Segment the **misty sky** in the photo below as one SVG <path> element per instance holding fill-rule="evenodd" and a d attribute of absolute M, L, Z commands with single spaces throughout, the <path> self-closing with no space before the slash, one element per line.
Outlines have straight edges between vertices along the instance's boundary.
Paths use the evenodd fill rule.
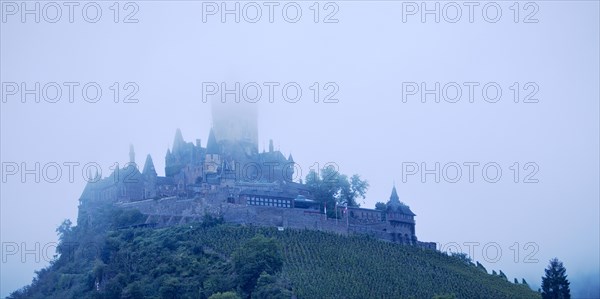
<path fill-rule="evenodd" d="M 203 82 L 228 82 L 227 88 L 254 82 L 261 87 L 262 96 L 258 102 L 260 151 L 268 146 L 269 138 L 286 156 L 291 153 L 305 175 L 311 170 L 330 162 L 337 164 L 341 173 L 362 175 L 371 185 L 362 206 L 372 208 L 377 201 L 388 201 L 394 181 L 401 199 L 417 214 L 416 234 L 421 241 L 438 242 L 443 249 L 457 243 L 468 254 L 467 244 L 477 244 L 471 255 L 490 271 L 502 269 L 511 280 L 522 277 L 537 288 L 549 259 L 557 257 L 564 262 L 574 290 L 599 280 L 599 185 L 599 2 L 591 1 L 521 2 L 496 2 L 502 13 L 495 16 L 493 6 L 482 17 L 483 2 L 476 2 L 472 23 L 465 2 L 457 2 L 463 13 L 457 17 L 455 7 L 441 1 L 439 24 L 433 15 L 402 15 L 409 10 L 421 7 L 394 1 L 376 1 L 296 2 L 302 13 L 297 17 L 288 5 L 286 19 L 282 15 L 283 2 L 275 2 L 272 23 L 267 2 L 240 2 L 241 19 L 237 24 L 233 15 L 203 15 L 203 1 L 145 1 L 114 7 L 112 2 L 97 2 L 103 13 L 95 24 L 81 17 L 85 1 L 74 7 L 73 23 L 69 22 L 68 8 L 62 5 L 62 16 L 42 3 L 39 24 L 29 14 L 23 23 L 19 12 L 12 16 L 14 6 L 3 0 L 0 37 L 2 189 L 0 202 L 2 254 L 0 292 L 2 297 L 31 282 L 35 270 L 47 266 L 43 250 L 53 253 L 52 243 L 58 240 L 54 229 L 66 218 L 76 221 L 78 199 L 86 183 L 81 170 L 89 162 L 99 166 L 106 177 L 116 165 L 128 162 L 129 143 L 135 146 L 137 164 L 143 164 L 146 154 L 151 154 L 159 175 L 164 175 L 164 158 L 178 127 L 186 141 L 200 139 L 205 147 L 211 123 L 209 103 L 203 103 Z M 21 103 L 22 87 L 32 89 L 40 81 L 40 92 L 54 99 L 57 84 L 63 94 L 55 104 L 28 94 Z M 301 87 L 302 96 L 292 104 L 280 95 L 284 85 Z M 431 93 L 421 102 L 422 89 L 434 90 L 436 81 L 444 97 L 437 104 Z M 89 99 L 95 97 L 93 86 L 99 86 L 102 94 L 97 103 L 89 103 L 80 94 L 87 83 Z M 39 162 L 40 183 L 29 173 L 22 182 L 22 164 L 33 170 Z M 432 171 L 439 162 L 439 183 L 433 171 L 422 179 L 422 165 Z M 123 103 L 133 90 L 138 103 Z M 19 252 L 7 255 L 8 246 L 19 244 Z M 56 180 L 54 166 L 61 165 L 62 175 Z M 66 165 L 75 165 L 71 183 Z M 95 7 L 88 7 L 88 20 L 93 20 Z M 269 83 L 275 90 L 272 104 L 269 100 Z M 220 6 L 205 1 L 204 11 Z M 248 97 L 255 96 L 253 85 L 247 85 Z M 70 85 L 75 91 L 72 104 L 69 99 Z M 263 9 L 259 18 L 252 3 Z M 462 177 L 456 177 L 456 165 L 460 166 Z M 473 165 L 472 183 L 467 165 Z M 294 88 L 288 90 L 290 98 L 295 98 Z M 457 103 L 449 103 L 460 91 Z M 315 89 L 321 90 L 315 104 Z M 488 98 L 481 96 L 485 85 Z M 22 250 L 33 252 L 22 257 Z M 115 104 L 115 89 L 120 91 Z"/>

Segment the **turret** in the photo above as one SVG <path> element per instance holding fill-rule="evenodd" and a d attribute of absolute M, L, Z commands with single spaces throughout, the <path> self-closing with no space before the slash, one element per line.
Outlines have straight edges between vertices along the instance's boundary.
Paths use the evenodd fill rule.
<path fill-rule="evenodd" d="M 135 157 L 134 148 L 132 144 L 130 144 L 129 155 L 129 163 L 133 164 L 134 166 L 135 164 Z"/>
<path fill-rule="evenodd" d="M 387 204 L 387 208 L 388 212 L 404 214 L 412 219 L 412 217 L 416 216 L 410 209 L 406 204 L 402 203 L 399 199 L 395 186 L 394 186 L 391 194 L 390 199 Z"/>
<path fill-rule="evenodd" d="M 212 173 L 216 173 L 219 166 L 221 162 L 220 159 L 219 147 L 216 140 L 213 129 L 211 128 L 208 139 L 206 152 L 204 169 L 206 174 Z"/>
<path fill-rule="evenodd" d="M 172 149 L 173 153 L 175 153 L 179 152 L 179 151 L 185 143 L 180 129 L 178 128 L 175 135 Z"/>
<path fill-rule="evenodd" d="M 389 202 L 388 203 L 388 207 L 396 208 L 397 207 L 401 205 L 401 202 L 399 201 L 399 197 L 396 190 L 395 186 L 394 184 L 392 191 Z"/>
<path fill-rule="evenodd" d="M 156 186 L 157 174 L 150 154 L 148 154 L 146 158 L 142 174 L 144 178 L 144 199 L 156 197 Z"/>
<path fill-rule="evenodd" d="M 207 149 L 206 153 L 209 154 L 219 154 L 219 150 L 218 146 L 214 133 L 213 129 L 211 127 L 207 144 Z"/>
<path fill-rule="evenodd" d="M 288 165 L 284 168 L 285 170 L 284 175 L 284 179 L 287 181 L 292 182 L 294 177 L 294 173 L 295 167 L 293 158 L 291 154 L 292 153 L 290 153 L 287 160 Z"/>
<path fill-rule="evenodd" d="M 148 154 L 146 158 L 142 174 L 147 177 L 156 177 L 157 175 L 153 162 L 153 161 L 150 154 Z"/>

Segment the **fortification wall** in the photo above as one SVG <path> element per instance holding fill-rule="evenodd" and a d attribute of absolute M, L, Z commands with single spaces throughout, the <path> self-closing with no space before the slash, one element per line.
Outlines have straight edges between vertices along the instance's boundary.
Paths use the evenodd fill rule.
<path fill-rule="evenodd" d="M 247 225 L 290 228 L 295 229 L 307 229 L 331 232 L 344 235 L 353 234 L 364 234 L 387 241 L 412 244 L 425 248 L 435 249 L 435 243 L 415 242 L 417 240 L 408 240 L 394 236 L 395 230 L 385 222 L 366 224 L 360 224 L 352 221 L 347 222 L 345 218 L 336 220 L 328 218 L 323 214 L 317 211 L 293 208 L 283 208 L 263 206 L 251 206 L 227 203 L 213 196 L 206 198 L 185 199 L 171 198 L 166 198 L 158 200 L 148 200 L 118 204 L 121 208 L 136 209 L 148 216 L 145 223 L 160 226 L 165 226 L 183 224 L 194 222 L 201 222 L 204 215 L 221 215 L 226 222 Z"/>

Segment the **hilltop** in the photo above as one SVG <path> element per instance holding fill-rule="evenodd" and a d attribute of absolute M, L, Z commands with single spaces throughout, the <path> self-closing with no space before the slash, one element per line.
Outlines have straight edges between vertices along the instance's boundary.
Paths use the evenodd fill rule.
<path fill-rule="evenodd" d="M 298 298 L 431 298 L 442 295 L 446 298 L 511 298 L 541 298 L 526 285 L 512 283 L 500 276 L 487 274 L 485 270 L 463 259 L 432 250 L 382 241 L 365 235 L 344 236 L 320 231 L 271 228 L 226 224 L 221 220 L 207 215 L 203 222 L 157 229 L 135 226 L 143 222 L 144 217 L 138 211 L 129 211 L 108 207 L 101 213 L 106 221 L 72 227 L 66 222 L 58 228 L 62 241 L 58 249 L 61 254 L 49 267 L 40 271 L 32 284 L 13 294 L 8 298 L 207 298 L 234 298 L 252 294 L 252 298 L 291 298 L 292 294 Z M 269 250 L 257 250 L 259 256 L 268 256 L 264 260 L 281 259 L 280 268 L 266 267 L 259 277 L 250 278 L 241 272 L 268 264 L 255 256 L 243 262 L 244 256 L 253 254 L 247 245 L 258 238 L 269 244 Z"/>

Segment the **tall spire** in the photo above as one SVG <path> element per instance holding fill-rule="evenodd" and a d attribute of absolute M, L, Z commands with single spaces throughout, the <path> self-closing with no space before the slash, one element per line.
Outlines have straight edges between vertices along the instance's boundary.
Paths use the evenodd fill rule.
<path fill-rule="evenodd" d="M 394 184 L 388 205 L 391 206 L 395 207 L 400 205 L 399 197 L 396 190 L 395 184 Z"/>
<path fill-rule="evenodd" d="M 146 158 L 143 170 L 143 174 L 146 176 L 157 176 L 153 162 L 153 161 L 150 154 L 148 154 Z"/>
<path fill-rule="evenodd" d="M 289 162 L 294 162 L 293 158 L 291 153 L 290 152 L 288 159 Z"/>
<path fill-rule="evenodd" d="M 178 128 L 177 128 L 173 143 L 172 152 L 174 153 L 178 152 L 182 145 L 185 143 L 180 129 Z"/>
<path fill-rule="evenodd" d="M 130 144 L 129 155 L 129 163 L 136 165 L 135 164 L 135 155 L 134 148 L 132 144 Z"/>
<path fill-rule="evenodd" d="M 206 153 L 209 154 L 218 154 L 219 152 L 218 146 L 214 133 L 213 129 L 211 128 L 209 135 L 209 137 L 207 143 L 207 149 Z"/>

